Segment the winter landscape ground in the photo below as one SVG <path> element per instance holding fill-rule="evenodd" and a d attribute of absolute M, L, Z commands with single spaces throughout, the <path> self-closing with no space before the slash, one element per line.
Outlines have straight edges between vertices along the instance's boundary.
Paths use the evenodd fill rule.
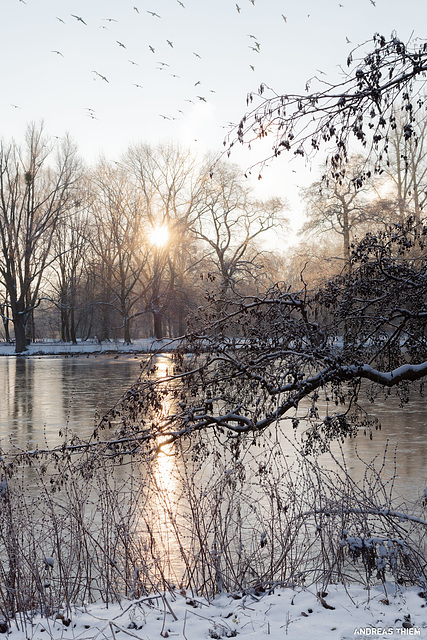
<path fill-rule="evenodd" d="M 141 640 L 153 640 L 161 637 L 182 640 L 197 640 L 234 637 L 255 640 L 266 637 L 272 640 L 287 638 L 294 640 L 352 640 L 359 637 L 385 637 L 389 638 L 408 637 L 427 638 L 427 609 L 425 597 L 420 597 L 420 590 L 413 587 L 397 591 L 393 585 L 387 585 L 387 595 L 381 587 L 368 592 L 355 585 L 348 588 L 336 585 L 328 587 L 326 596 L 317 595 L 314 587 L 306 589 L 274 589 L 272 593 L 260 593 L 241 596 L 223 594 L 211 602 L 179 592 L 167 594 L 163 600 L 159 595 L 144 597 L 136 601 L 123 601 L 107 608 L 100 604 L 74 610 L 59 616 L 55 620 L 39 616 L 26 626 L 23 622 L 13 623 L 9 631 L 10 640 L 25 638 L 36 640 L 51 638 L 57 640 L 94 640 L 124 638 L 137 638 Z"/>

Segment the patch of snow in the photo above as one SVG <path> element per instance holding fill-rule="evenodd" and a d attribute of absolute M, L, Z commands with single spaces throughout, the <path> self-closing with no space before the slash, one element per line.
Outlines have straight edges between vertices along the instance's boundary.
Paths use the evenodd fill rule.
<path fill-rule="evenodd" d="M 157 340 L 152 338 L 134 340 L 130 345 L 124 344 L 119 341 L 104 342 L 100 343 L 94 340 L 88 341 L 80 341 L 76 344 L 57 341 L 44 341 L 32 343 L 28 346 L 26 351 L 19 354 L 15 354 L 15 345 L 7 342 L 0 342 L 0 356 L 5 355 L 9 356 L 14 355 L 30 356 L 33 355 L 55 355 L 82 354 L 119 353 L 123 354 L 130 353 L 147 353 L 151 351 L 157 350 L 167 351 L 172 349 L 174 345 L 173 341 L 167 339 L 161 340 Z"/>
<path fill-rule="evenodd" d="M 123 600 L 120 604 L 105 606 L 101 604 L 75 608 L 70 614 L 63 612 L 51 618 L 36 617 L 26 630 L 11 623 L 7 640 L 20 640 L 24 638 L 49 638 L 53 640 L 90 639 L 117 640 L 117 637 L 145 640 L 162 637 L 183 640 L 198 640 L 235 637 L 247 640 L 283 640 L 287 638 L 294 640 L 353 640 L 362 636 L 395 638 L 410 637 L 427 638 L 427 609 L 425 596 L 415 586 L 397 591 L 393 585 L 386 585 L 386 591 L 380 587 L 373 588 L 368 592 L 359 586 L 329 585 L 325 594 L 320 586 L 304 589 L 276 588 L 270 593 L 255 593 L 242 596 L 221 594 L 211 602 L 184 592 L 173 594 L 146 596 L 134 601 Z"/>

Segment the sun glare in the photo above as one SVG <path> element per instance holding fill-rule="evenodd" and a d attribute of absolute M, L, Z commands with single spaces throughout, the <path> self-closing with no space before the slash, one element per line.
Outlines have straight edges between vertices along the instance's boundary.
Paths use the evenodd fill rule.
<path fill-rule="evenodd" d="M 163 247 L 167 242 L 169 238 L 169 232 L 167 227 L 163 225 L 164 226 L 158 226 L 154 227 L 150 234 L 150 242 L 158 247 Z"/>

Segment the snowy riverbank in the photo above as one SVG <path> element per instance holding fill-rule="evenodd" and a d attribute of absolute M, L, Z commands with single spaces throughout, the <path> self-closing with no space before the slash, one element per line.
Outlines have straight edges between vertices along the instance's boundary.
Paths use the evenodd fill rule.
<path fill-rule="evenodd" d="M 52 638 L 56 640 L 78 639 L 83 640 L 130 638 L 146 640 L 162 637 L 190 640 L 237 637 L 247 640 L 258 640 L 264 636 L 272 640 L 281 640 L 286 637 L 295 640 L 351 640 L 362 636 L 395 638 L 408 636 L 427 639 L 427 611 L 426 600 L 420 596 L 421 590 L 415 587 L 407 588 L 397 593 L 393 585 L 387 587 L 387 598 L 382 588 L 376 587 L 369 593 L 356 585 L 346 589 L 341 585 L 327 587 L 327 594 L 316 594 L 316 588 L 294 589 L 277 588 L 274 593 L 246 595 L 240 598 L 222 595 L 209 604 L 203 598 L 193 597 L 183 592 L 167 596 L 167 603 L 159 596 L 145 597 L 133 602 L 125 600 L 119 605 L 104 606 L 99 604 L 74 609 L 69 620 L 65 611 L 56 620 L 38 617 L 25 629 L 12 624 L 8 636 L 9 640 Z"/>
<path fill-rule="evenodd" d="M 75 355 L 109 353 L 118 353 L 122 354 L 131 353 L 146 353 L 156 351 L 168 351 L 172 349 L 174 342 L 168 339 L 158 340 L 151 338 L 134 340 L 130 345 L 125 344 L 121 341 L 109 341 L 100 343 L 94 340 L 80 341 L 77 344 L 67 343 L 59 341 L 42 341 L 33 343 L 28 346 L 26 351 L 20 354 L 15 354 L 15 344 L 4 342 L 0 342 L 0 356 L 9 356 L 18 355 L 22 356 L 41 355 L 67 355 L 71 354 Z"/>

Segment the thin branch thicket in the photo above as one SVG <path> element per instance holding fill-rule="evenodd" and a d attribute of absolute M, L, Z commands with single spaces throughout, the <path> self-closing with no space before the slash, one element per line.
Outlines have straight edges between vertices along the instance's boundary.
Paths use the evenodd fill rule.
<path fill-rule="evenodd" d="M 303 454 L 300 440 L 295 440 L 291 431 L 287 438 L 267 440 L 244 437 L 221 444 L 215 436 L 202 435 L 188 447 L 168 448 L 153 459 L 142 456 L 119 465 L 102 456 L 91 477 L 81 474 L 85 457 L 52 460 L 31 458 L 31 468 L 10 469 L 8 455 L 3 455 L 0 532 L 0 615 L 7 620 L 28 619 L 37 612 L 69 621 L 76 605 L 98 600 L 110 603 L 125 597 L 134 599 L 181 589 L 190 595 L 211 596 L 219 592 L 263 592 L 277 585 L 298 586 L 320 585 L 324 591 L 329 583 L 357 581 L 365 585 L 389 580 L 426 587 L 426 523 L 421 510 L 410 512 L 394 503 L 390 477 L 386 477 L 384 461 L 368 463 L 361 483 L 353 480 L 339 452 L 327 462 Z M 31 473 L 32 495 L 26 488 Z"/>
<path fill-rule="evenodd" d="M 248 94 L 247 101 L 248 110 L 229 134 L 224 143 L 228 156 L 237 143 L 252 146 L 255 141 L 269 136 L 273 139 L 270 156 L 255 164 L 261 172 L 266 163 L 286 152 L 292 152 L 294 156 L 310 158 L 322 149 L 327 150 L 331 176 L 335 179 L 343 179 L 346 174 L 346 164 L 351 145 L 356 141 L 371 153 L 376 152 L 374 170 L 379 173 L 387 162 L 391 133 L 397 126 L 396 108 L 400 107 L 405 140 L 413 139 L 417 144 L 417 136 L 414 125 L 417 113 L 421 112 L 425 104 L 425 97 L 422 93 L 425 83 L 425 73 L 427 69 L 427 42 L 418 39 L 405 43 L 393 32 L 388 40 L 377 32 L 371 40 L 355 48 L 347 57 L 347 70 L 341 67 L 342 80 L 332 84 L 320 80 L 315 76 L 306 83 L 306 93 L 279 93 L 262 83 L 257 91 Z M 370 175 L 369 170 L 360 172 L 352 182 L 359 188 Z M 311 84 L 317 80 L 318 91 L 311 91 Z"/>

